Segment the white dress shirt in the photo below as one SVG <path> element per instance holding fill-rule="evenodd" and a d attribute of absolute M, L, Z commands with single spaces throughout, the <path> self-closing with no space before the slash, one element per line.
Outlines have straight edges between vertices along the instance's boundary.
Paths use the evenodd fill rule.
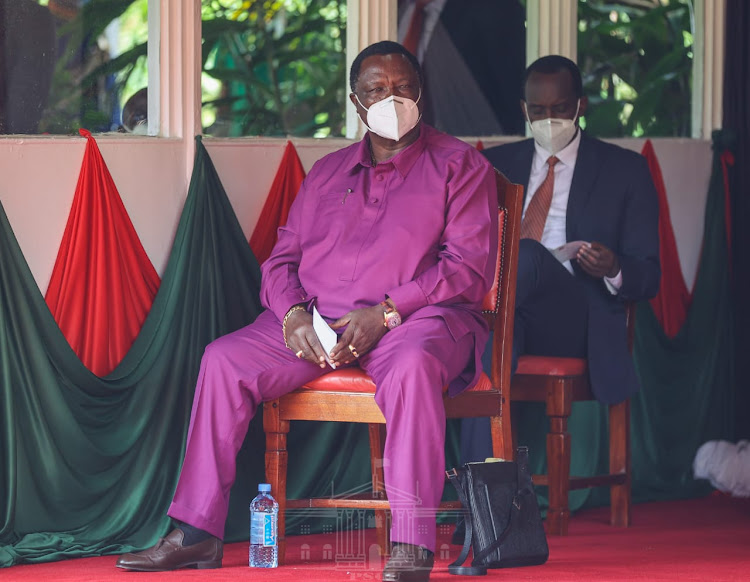
<path fill-rule="evenodd" d="M 554 168 L 554 188 L 549 211 L 541 239 L 541 244 L 550 249 L 558 248 L 567 242 L 566 229 L 567 206 L 581 137 L 581 133 L 579 129 L 572 141 L 555 155 L 559 161 Z M 528 191 L 523 210 L 524 215 L 534 194 L 545 179 L 548 171 L 547 161 L 552 155 L 535 141 L 535 148 L 529 180 Z M 622 284 L 622 274 L 620 270 L 614 278 L 604 277 L 605 284 L 611 293 L 617 294 Z M 569 260 L 562 264 L 572 275 L 573 269 Z"/>

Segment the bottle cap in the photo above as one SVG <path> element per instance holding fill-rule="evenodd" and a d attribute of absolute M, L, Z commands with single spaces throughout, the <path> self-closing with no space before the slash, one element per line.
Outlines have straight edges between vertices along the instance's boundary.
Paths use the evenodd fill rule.
<path fill-rule="evenodd" d="M 260 483 L 258 486 L 258 491 L 261 492 L 269 493 L 271 490 L 271 485 L 267 483 Z"/>

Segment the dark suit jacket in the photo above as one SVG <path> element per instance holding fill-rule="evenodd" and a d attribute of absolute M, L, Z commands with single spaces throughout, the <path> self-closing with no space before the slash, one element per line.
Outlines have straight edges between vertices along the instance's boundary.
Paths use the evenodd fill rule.
<path fill-rule="evenodd" d="M 519 0 L 447 0 L 440 15 L 439 21 L 462 60 L 462 65 L 471 76 L 488 108 L 505 135 L 520 135 L 524 133 L 525 121 L 519 106 L 522 95 L 522 81 L 525 69 L 525 9 Z M 487 135 L 500 133 L 474 110 L 471 100 L 455 99 L 455 87 L 460 81 L 451 65 L 443 61 L 445 47 L 434 46 L 441 43 L 437 30 L 433 35 L 424 57 L 425 84 L 423 117 L 427 123 L 442 131 L 456 135 Z M 409 3 L 399 1 L 398 16 L 400 20 Z M 467 127 L 466 114 L 462 115 L 462 110 L 471 109 L 471 125 Z M 465 86 L 462 90 L 474 96 Z"/>
<path fill-rule="evenodd" d="M 522 96 L 522 82 L 526 64 L 525 9 L 518 0 L 448 0 L 441 14 L 440 19 L 494 111 L 506 135 L 524 135 L 525 120 L 518 105 Z"/>
<path fill-rule="evenodd" d="M 624 301 L 637 301 L 653 297 L 657 293 L 660 276 L 658 226 L 658 199 L 645 158 L 636 153 L 596 139 L 583 132 L 573 176 L 567 209 L 566 226 L 567 240 L 599 241 L 617 254 L 622 272 L 622 286 L 618 295 L 611 295 L 603 280 L 590 277 L 572 260 L 574 274 L 584 282 L 589 298 L 588 347 L 589 371 L 592 389 L 599 400 L 608 403 L 616 403 L 632 395 L 638 388 L 638 382 L 627 346 Z M 528 139 L 487 149 L 484 153 L 490 162 L 513 182 L 528 186 L 534 149 L 534 140 Z"/>

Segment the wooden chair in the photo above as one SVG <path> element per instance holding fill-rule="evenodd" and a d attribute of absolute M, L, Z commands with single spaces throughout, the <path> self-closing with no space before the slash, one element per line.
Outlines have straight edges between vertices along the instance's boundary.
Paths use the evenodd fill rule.
<path fill-rule="evenodd" d="M 283 565 L 285 558 L 285 509 L 290 508 L 350 508 L 375 510 L 377 537 L 383 555 L 389 553 L 387 517 L 389 505 L 385 496 L 382 460 L 385 434 L 385 420 L 374 399 L 375 384 L 360 368 L 347 368 L 328 373 L 316 380 L 276 400 L 265 402 L 263 406 L 263 421 L 266 438 L 265 464 L 266 478 L 280 507 L 278 527 L 279 563 Z M 484 375 L 477 386 L 453 398 L 443 395 L 447 418 L 490 417 L 493 452 L 496 457 L 513 458 L 509 410 L 504 399 L 509 384 L 517 260 L 523 187 L 509 182 L 502 174 L 497 173 L 499 240 L 495 283 L 483 302 L 483 309 L 492 330 L 496 349 L 493 358 L 491 378 Z M 287 437 L 291 420 L 325 421 L 367 423 L 369 427 L 373 492 L 359 497 L 287 500 Z M 459 502 L 444 502 L 440 509 L 458 509 Z"/>
<path fill-rule="evenodd" d="M 586 477 L 570 476 L 571 450 L 571 439 L 567 426 L 574 402 L 596 400 L 588 383 L 587 364 L 586 359 L 548 357 L 527 355 L 520 357 L 516 373 L 511 380 L 510 401 L 544 402 L 550 425 L 546 440 L 547 475 L 534 475 L 533 480 L 536 485 L 548 486 L 549 506 L 546 521 L 547 533 L 553 535 L 567 535 L 570 514 L 569 505 L 569 490 L 603 486 L 610 486 L 611 524 L 615 526 L 629 527 L 631 517 L 631 469 L 630 432 L 630 400 L 609 407 L 609 474 Z M 632 349 L 635 313 L 634 304 L 629 303 L 626 310 L 628 345 Z"/>

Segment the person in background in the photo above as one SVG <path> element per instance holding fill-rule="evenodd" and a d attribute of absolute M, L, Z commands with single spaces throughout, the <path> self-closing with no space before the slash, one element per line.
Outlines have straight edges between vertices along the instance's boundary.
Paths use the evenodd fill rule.
<path fill-rule="evenodd" d="M 626 338 L 625 302 L 649 299 L 657 294 L 660 277 L 657 194 L 644 156 L 599 140 L 579 128 L 579 119 L 587 110 L 580 71 L 574 62 L 557 54 L 539 58 L 527 68 L 524 80 L 524 97 L 520 105 L 534 138 L 490 148 L 483 152 L 489 161 L 513 182 L 523 184 L 526 191 L 521 230 L 513 346 L 513 373 L 521 354 L 587 358 L 590 383 L 595 396 L 603 403 L 612 404 L 625 400 L 640 388 Z M 461 450 L 463 460 L 481 460 L 490 455 L 489 427 L 480 420 L 462 422 Z M 489 363 L 490 342 L 484 359 Z"/>
<path fill-rule="evenodd" d="M 418 59 L 424 69 L 425 83 L 425 120 L 438 129 L 454 135 L 467 136 L 502 135 L 521 135 L 524 131 L 524 119 L 517 106 L 525 63 L 525 10 L 519 0 L 398 0 L 398 38 Z"/>
<path fill-rule="evenodd" d="M 367 47 L 355 58 L 350 71 L 351 100 L 368 131 L 361 141 L 320 159 L 306 177 L 272 253 L 262 267 L 261 301 L 266 308 L 251 325 L 213 341 L 205 350 L 197 384 L 182 471 L 169 512 L 177 527 L 149 550 L 121 555 L 116 566 L 129 570 L 158 571 L 186 567 L 213 568 L 221 565 L 229 492 L 235 476 L 235 458 L 260 403 L 280 397 L 334 368 L 359 364 L 377 385 L 375 399 L 386 419 L 384 467 L 386 493 L 399 499 L 399 509 L 392 512 L 392 552 L 381 577 L 386 581 L 428 581 L 433 565 L 436 542 L 436 512 L 444 485 L 444 445 L 446 425 L 443 398 L 444 386 L 452 396 L 476 384 L 481 372 L 481 354 L 489 332 L 481 313 L 481 302 L 494 278 L 497 237 L 497 199 L 494 169 L 476 149 L 421 122 L 423 89 L 421 68 L 413 55 L 397 43 L 385 41 Z M 341 335 L 331 353 L 325 353 L 312 326 L 313 304 Z"/>
<path fill-rule="evenodd" d="M 133 94 L 124 105 L 122 113 L 121 131 L 142 135 L 147 135 L 148 131 L 148 91 L 145 86 Z"/>

